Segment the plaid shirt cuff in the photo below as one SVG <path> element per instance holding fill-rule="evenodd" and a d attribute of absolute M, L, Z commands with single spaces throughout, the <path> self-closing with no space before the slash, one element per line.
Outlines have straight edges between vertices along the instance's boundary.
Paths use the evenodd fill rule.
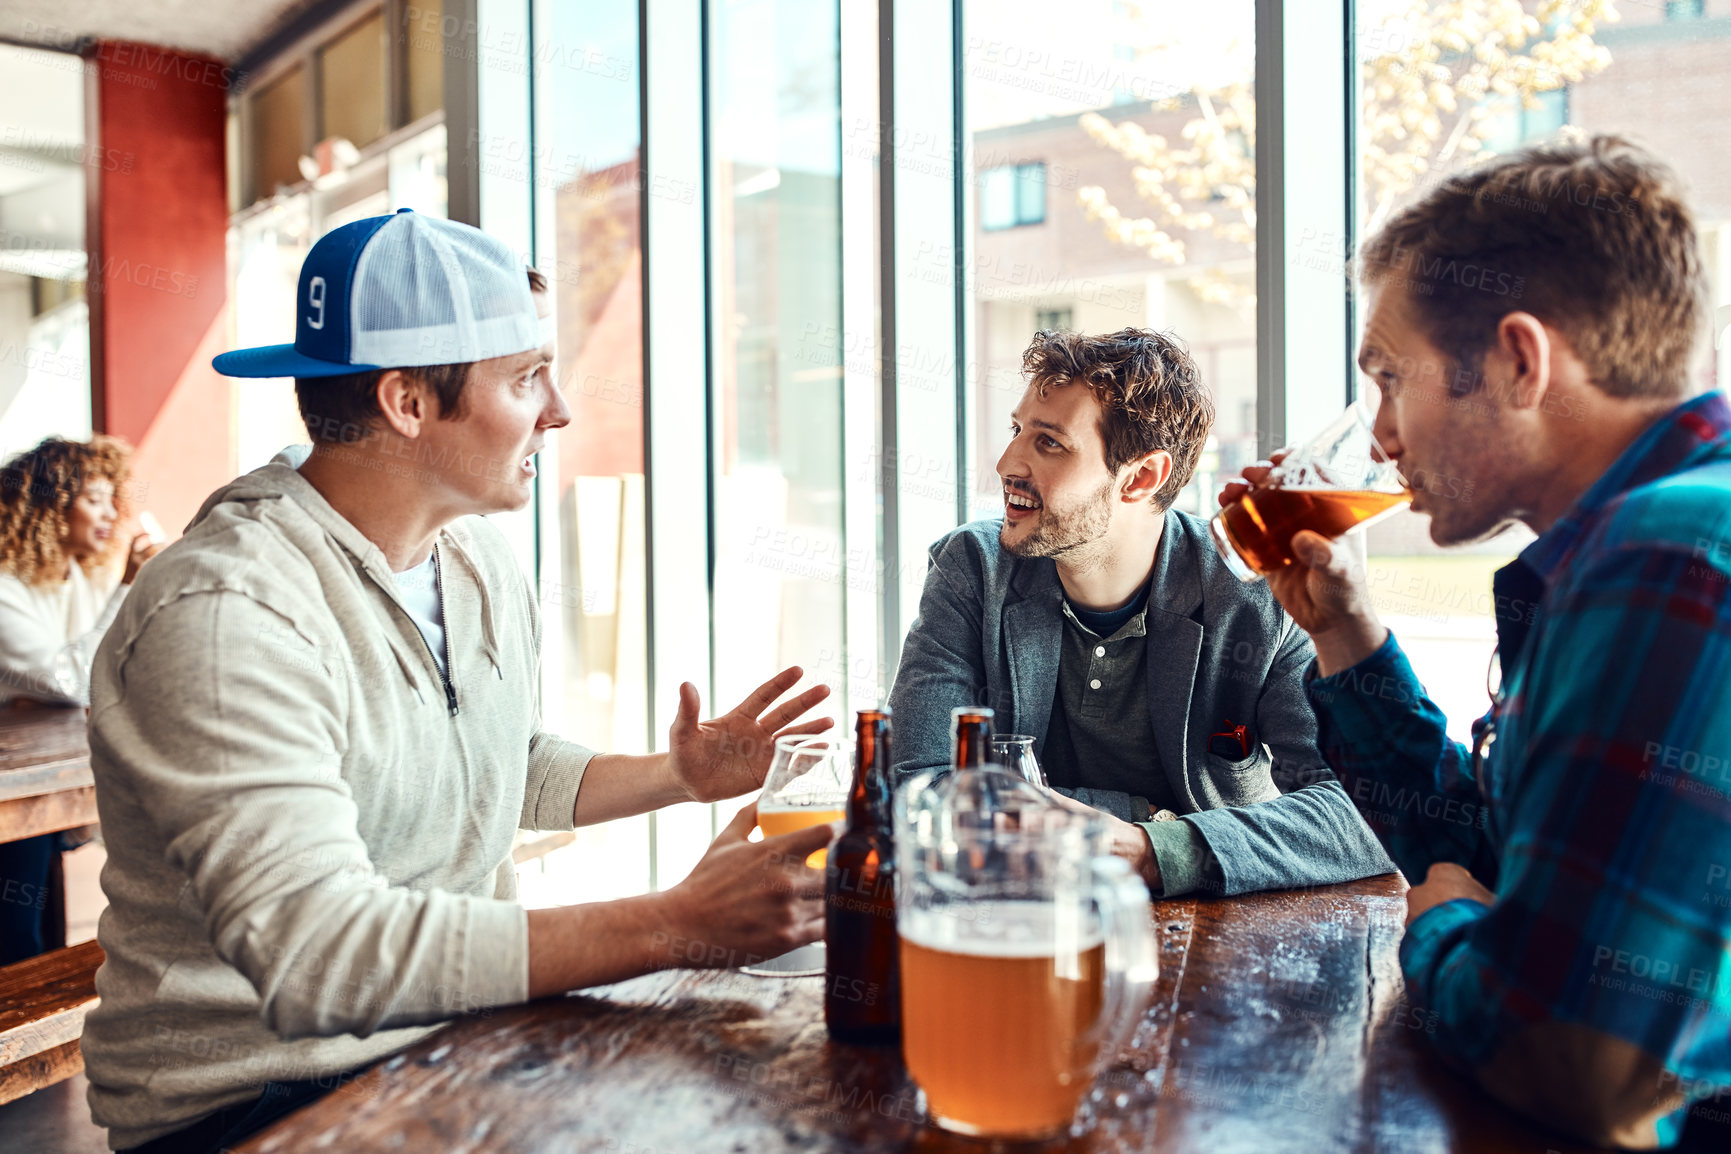
<path fill-rule="evenodd" d="M 1490 912 L 1490 906 L 1470 899 L 1457 898 L 1432 907 L 1408 925 L 1399 950 L 1399 957 L 1409 997 L 1414 1004 L 1426 1009 L 1433 1008 L 1433 996 L 1437 969 L 1476 922 Z"/>
<path fill-rule="evenodd" d="M 1305 671 L 1303 680 L 1313 703 L 1333 705 L 1343 690 L 1350 692 L 1361 689 L 1360 683 L 1367 678 L 1376 678 L 1402 684 L 1418 681 L 1391 629 L 1383 643 L 1372 653 L 1355 665 L 1328 676 L 1320 675 L 1317 662 L 1314 658 Z M 1377 694 L 1373 680 L 1370 696 L 1387 698 L 1387 693 Z"/>

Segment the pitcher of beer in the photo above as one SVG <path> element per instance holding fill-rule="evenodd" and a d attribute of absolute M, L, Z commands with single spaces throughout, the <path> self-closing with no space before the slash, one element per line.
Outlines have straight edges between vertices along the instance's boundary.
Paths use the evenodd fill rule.
<path fill-rule="evenodd" d="M 1383 519 L 1411 501 L 1411 493 L 1374 436 L 1375 404 L 1362 399 L 1304 445 L 1292 450 L 1269 475 L 1269 479 L 1217 513 L 1210 522 L 1211 538 L 1228 569 L 1245 582 L 1257 580 L 1294 562 L 1290 539 L 1299 531 L 1309 529 L 1331 538 Z"/>
<path fill-rule="evenodd" d="M 935 1125 L 967 1135 L 1018 1139 L 1047 1137 L 1066 1129 L 1095 1076 L 1112 1059 L 1142 1016 L 1158 970 L 1148 888 L 1123 861 L 1110 855 L 1104 822 L 1057 806 L 1038 788 L 999 768 L 924 773 L 898 791 L 895 802 L 904 1061 Z"/>

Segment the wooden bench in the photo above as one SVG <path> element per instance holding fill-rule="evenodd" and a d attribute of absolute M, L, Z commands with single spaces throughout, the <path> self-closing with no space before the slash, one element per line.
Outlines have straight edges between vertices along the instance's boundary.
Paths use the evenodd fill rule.
<path fill-rule="evenodd" d="M 105 954 L 95 940 L 50 952 L 0 968 L 0 1105 L 81 1073 L 83 1061 L 79 1043 L 86 1014 L 98 1003 L 94 980 Z"/>

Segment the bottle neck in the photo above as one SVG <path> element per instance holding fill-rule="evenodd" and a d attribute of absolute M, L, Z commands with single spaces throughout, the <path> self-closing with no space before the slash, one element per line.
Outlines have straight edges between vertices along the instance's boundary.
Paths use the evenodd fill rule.
<path fill-rule="evenodd" d="M 885 821 L 884 802 L 887 792 L 889 765 L 889 737 L 886 724 L 861 724 L 856 735 L 856 764 L 854 780 L 849 799 L 847 819 L 849 829 L 871 828 L 876 831 Z"/>
<path fill-rule="evenodd" d="M 955 735 L 955 750 L 953 760 L 953 769 L 975 768 L 989 764 L 989 726 L 985 723 L 964 723 L 959 726 Z"/>

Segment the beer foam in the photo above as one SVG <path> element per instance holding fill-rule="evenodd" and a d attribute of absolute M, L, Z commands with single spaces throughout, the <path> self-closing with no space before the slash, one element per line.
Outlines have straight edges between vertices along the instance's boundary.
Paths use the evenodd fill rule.
<path fill-rule="evenodd" d="M 1083 952 L 1100 945 L 1104 940 L 1097 915 L 1090 911 L 1079 917 L 1058 917 L 1059 911 L 1049 902 L 1021 901 L 983 901 L 936 908 L 902 909 L 897 923 L 900 938 L 930 949 L 972 956 L 1003 958 L 1036 958 Z"/>

